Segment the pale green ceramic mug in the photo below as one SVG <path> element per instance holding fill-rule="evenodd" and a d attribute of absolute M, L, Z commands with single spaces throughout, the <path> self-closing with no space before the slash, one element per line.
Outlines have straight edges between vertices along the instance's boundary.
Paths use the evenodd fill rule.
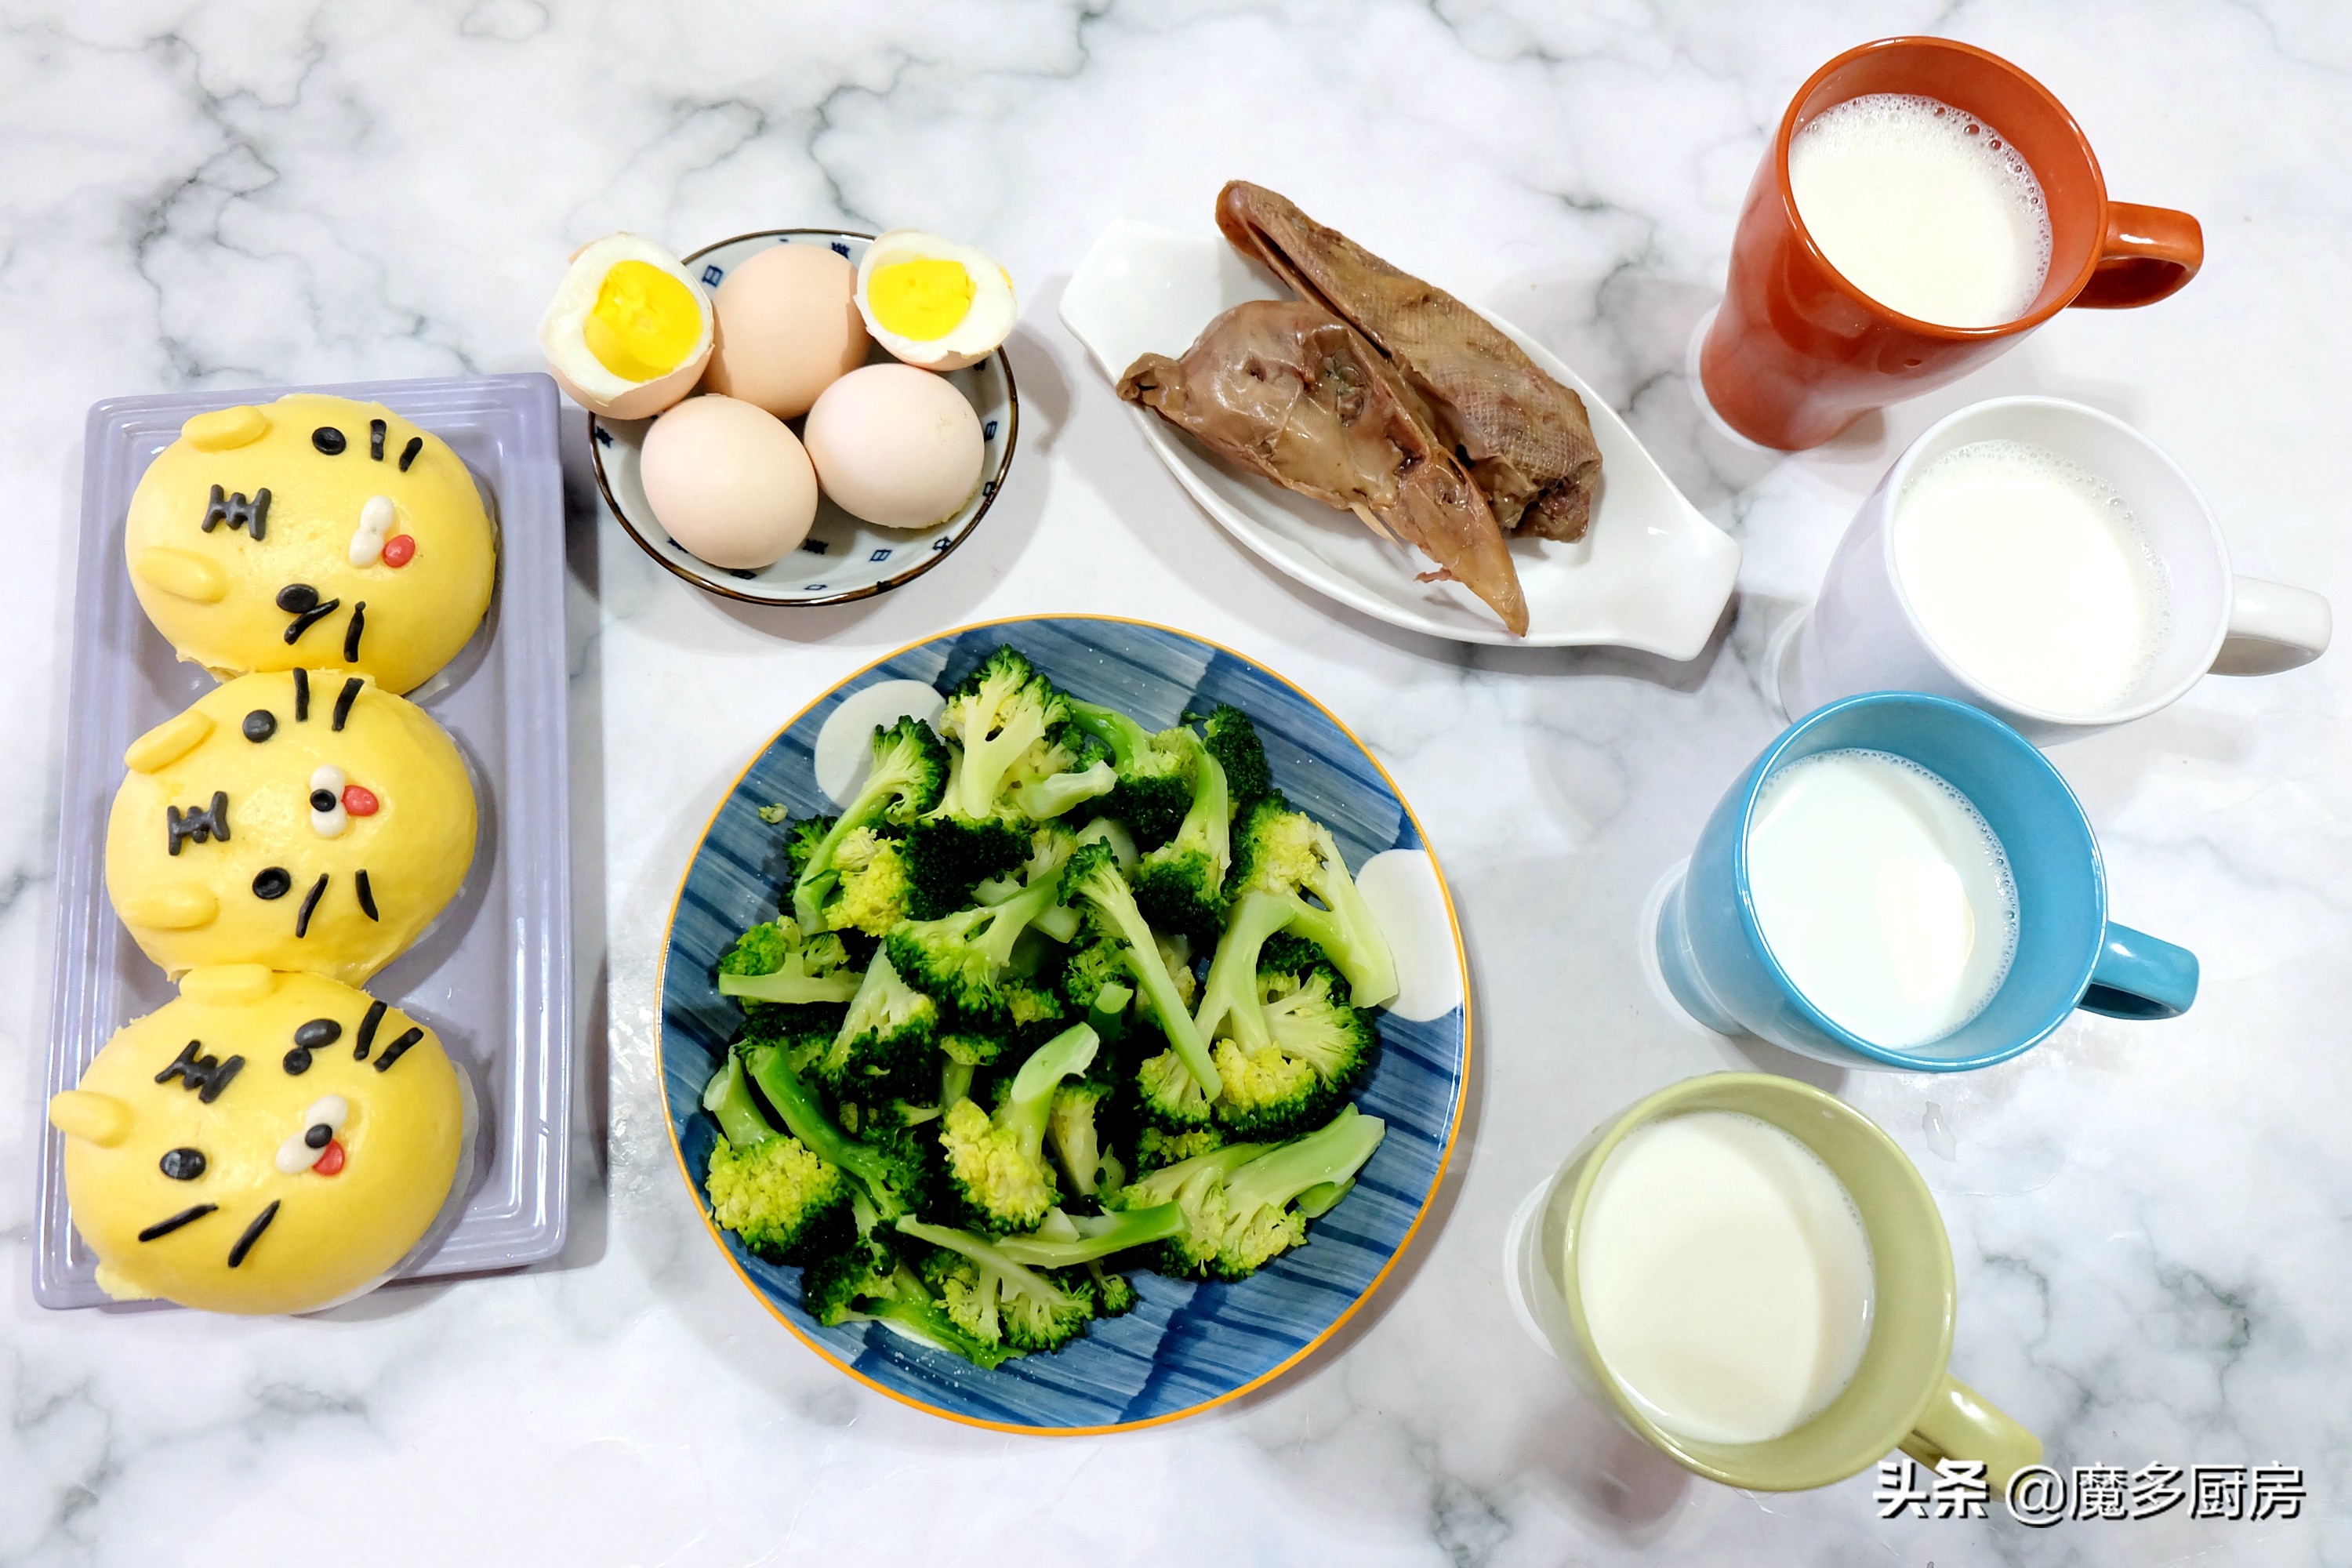
<path fill-rule="evenodd" d="M 1507 1243 L 1507 1274 L 1523 1319 L 1592 1396 L 1630 1430 L 1682 1465 L 1710 1479 L 1749 1490 L 1797 1490 L 1827 1485 L 1870 1468 L 1897 1447 L 1931 1468 L 1939 1460 L 1982 1461 L 1992 1494 L 2001 1496 L 2015 1471 L 2039 1459 L 2042 1447 L 2035 1436 L 1948 1373 L 1957 1298 L 1949 1245 L 1936 1203 L 1916 1169 L 1884 1131 L 1842 1100 L 1801 1082 L 1771 1075 L 1727 1073 L 1687 1079 L 1643 1100 L 1602 1125 L 1522 1205 Z M 1855 1202 L 1871 1246 L 1874 1294 L 1870 1338 L 1853 1380 L 1822 1411 L 1782 1436 L 1753 1444 L 1717 1443 L 1688 1438 L 1654 1424 L 1607 1368 L 1592 1342 L 1578 1285 L 1578 1243 L 1594 1182 L 1608 1158 L 1631 1131 L 1650 1122 L 1702 1110 L 1752 1116 L 1790 1134 L 1822 1158 Z"/>

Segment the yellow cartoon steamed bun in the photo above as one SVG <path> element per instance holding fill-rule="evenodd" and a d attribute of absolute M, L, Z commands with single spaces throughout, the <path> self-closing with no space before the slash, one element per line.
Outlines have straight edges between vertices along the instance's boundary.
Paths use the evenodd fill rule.
<path fill-rule="evenodd" d="M 77 1088 L 52 1098 L 48 1119 L 63 1134 L 67 1196 L 74 1226 L 99 1259 L 98 1283 L 118 1300 L 160 1297 L 206 1310 L 250 1314 L 300 1312 L 343 1300 L 377 1284 L 426 1236 L 465 1168 L 470 1092 L 433 1032 L 382 1002 L 333 981 L 245 963 L 193 970 L 176 1000 L 121 1029 L 93 1060 Z"/>
<path fill-rule="evenodd" d="M 145 953 L 173 976 L 200 965 L 258 962 L 273 969 L 312 972 L 357 985 L 408 948 L 461 888 L 477 837 L 476 798 L 461 755 L 448 735 L 417 706 L 341 670 L 299 670 L 247 676 L 224 684 L 131 743 L 109 823 L 106 880 L 114 907 Z"/>
<path fill-rule="evenodd" d="M 388 691 L 410 691 L 446 664 L 468 641 L 488 608 L 497 568 L 494 531 L 471 473 L 447 444 L 381 405 L 313 394 L 291 394 L 271 404 L 219 409 L 193 416 L 143 474 L 129 508 L 125 553 L 136 593 L 149 617 L 180 655 L 225 679 L 254 670 L 332 666 L 368 674 Z"/>

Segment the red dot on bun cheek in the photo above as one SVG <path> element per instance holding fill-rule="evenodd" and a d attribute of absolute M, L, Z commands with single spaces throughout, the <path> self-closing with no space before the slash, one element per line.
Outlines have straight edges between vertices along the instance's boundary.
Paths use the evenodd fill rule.
<path fill-rule="evenodd" d="M 416 546 L 413 537 L 403 534 L 385 539 L 381 553 L 383 563 L 392 568 L 404 567 L 415 556 Z"/>
<path fill-rule="evenodd" d="M 312 1167 L 313 1173 L 324 1176 L 332 1176 L 340 1173 L 345 1164 L 346 1153 L 344 1147 L 338 1140 L 331 1140 Z"/>
<path fill-rule="evenodd" d="M 378 798 L 365 787 L 353 784 L 346 784 L 341 797 L 346 813 L 352 816 L 367 816 L 374 815 L 380 808 Z"/>

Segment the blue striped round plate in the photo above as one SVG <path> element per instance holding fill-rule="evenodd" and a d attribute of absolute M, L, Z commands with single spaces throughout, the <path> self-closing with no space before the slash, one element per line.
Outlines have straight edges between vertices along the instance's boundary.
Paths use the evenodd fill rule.
<path fill-rule="evenodd" d="M 782 1321 L 821 1355 L 879 1391 L 953 1420 L 1024 1431 L 1087 1432 L 1150 1425 L 1197 1412 L 1266 1382 L 1303 1358 L 1366 1299 L 1394 1261 L 1432 1200 L 1457 1130 L 1469 1037 L 1466 1005 L 1429 1023 L 1377 1015 L 1381 1051 L 1357 1104 L 1386 1121 L 1389 1132 L 1345 1202 L 1310 1226 L 1309 1241 L 1243 1282 L 1202 1284 L 1135 1272 L 1141 1304 L 1056 1354 L 1025 1356 L 990 1372 L 868 1322 L 822 1328 L 801 1309 L 799 1271 L 759 1260 L 732 1234 L 709 1226 L 739 1273 Z M 1161 728 L 1222 701 L 1247 712 L 1262 734 L 1276 785 L 1297 805 L 1333 828 L 1352 868 L 1381 850 L 1424 847 L 1418 824 L 1391 781 L 1352 736 L 1300 689 L 1236 653 L 1169 628 L 1108 618 L 1056 616 L 965 627 L 901 651 L 851 677 L 801 712 L 749 765 L 716 811 L 688 865 L 673 910 L 662 974 L 662 1071 L 680 1168 L 709 1223 L 701 1180 L 717 1132 L 698 1097 L 741 1021 L 737 1006 L 716 993 L 714 963 L 740 930 L 774 916 L 785 868 L 782 826 L 762 820 L 759 808 L 781 803 L 794 817 L 832 810 L 814 781 L 812 752 L 822 723 L 845 696 L 880 681 L 910 679 L 948 688 L 1001 642 L 1013 644 L 1063 689 Z M 1466 994 L 1466 964 L 1448 897 L 1447 912 Z"/>

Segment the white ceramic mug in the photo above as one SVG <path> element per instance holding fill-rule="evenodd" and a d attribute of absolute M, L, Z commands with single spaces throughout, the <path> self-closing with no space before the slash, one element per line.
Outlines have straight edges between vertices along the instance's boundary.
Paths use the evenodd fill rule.
<path fill-rule="evenodd" d="M 2040 744 L 2083 735 L 2147 715 L 2179 699 L 2206 672 L 2253 676 L 2294 668 L 2324 653 L 2331 636 L 2331 606 L 2318 593 L 2232 574 L 2223 537 L 2208 504 L 2176 463 L 2135 430 L 2099 410 L 2053 398 L 2021 395 L 1978 403 L 1945 417 L 1913 442 L 1865 500 L 1838 546 L 1815 604 L 1776 664 L 1781 706 L 1794 719 L 1840 697 L 1877 690 L 1916 690 L 1949 696 L 1991 711 Z M 2085 716 L 2034 710 L 1993 694 L 1942 652 L 1922 626 L 1895 564 L 1892 518 L 1908 480 L 1922 468 L 1958 447 L 1985 440 L 2020 441 L 2049 449 L 2105 480 L 2131 510 L 2169 581 L 2169 624 L 2153 667 L 2122 705 Z"/>

